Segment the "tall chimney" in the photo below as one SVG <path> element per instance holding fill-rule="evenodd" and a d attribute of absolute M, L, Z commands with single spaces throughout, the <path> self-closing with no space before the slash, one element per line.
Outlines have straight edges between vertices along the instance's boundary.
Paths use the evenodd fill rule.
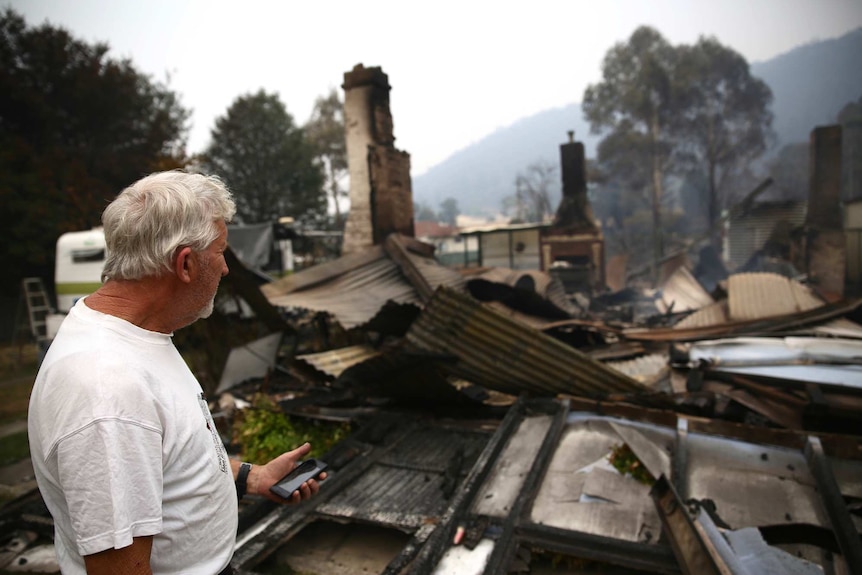
<path fill-rule="evenodd" d="M 846 264 L 846 240 L 843 228 L 841 205 L 841 190 L 842 128 L 838 125 L 816 127 L 811 133 L 810 146 L 810 183 L 806 222 L 806 256 L 809 279 L 816 284 L 821 292 L 830 296 L 839 297 L 844 295 Z"/>
<path fill-rule="evenodd" d="M 568 131 L 568 142 L 560 145 L 560 149 L 562 180 L 562 199 L 557 211 L 553 224 L 553 228 L 572 228 L 593 230 L 597 228 L 587 194 L 585 152 L 583 143 L 574 141 L 574 131 Z"/>
<path fill-rule="evenodd" d="M 346 147 L 350 180 L 350 210 L 345 226 L 342 254 L 349 254 L 382 242 L 392 232 L 413 236 L 413 206 L 410 173 L 410 155 L 394 148 L 393 124 L 389 104 L 390 87 L 387 75 L 378 67 L 367 68 L 358 63 L 353 70 L 344 74 L 345 103 L 344 108 Z"/>

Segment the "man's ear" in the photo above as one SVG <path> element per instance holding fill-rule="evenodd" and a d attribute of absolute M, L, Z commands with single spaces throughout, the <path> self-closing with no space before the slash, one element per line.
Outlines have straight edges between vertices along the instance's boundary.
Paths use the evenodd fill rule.
<path fill-rule="evenodd" d="M 194 271 L 195 262 L 192 256 L 192 249 L 186 245 L 178 251 L 174 263 L 174 268 L 175 274 L 179 280 L 185 283 L 191 282 L 192 275 Z"/>

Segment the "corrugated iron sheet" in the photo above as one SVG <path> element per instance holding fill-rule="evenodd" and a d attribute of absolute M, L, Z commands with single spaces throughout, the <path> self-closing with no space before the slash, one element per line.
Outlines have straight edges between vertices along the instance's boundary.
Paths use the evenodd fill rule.
<path fill-rule="evenodd" d="M 380 356 L 381 352 L 368 345 L 357 345 L 331 350 L 324 352 L 297 356 L 296 359 L 307 363 L 319 371 L 334 379 L 338 377 L 346 370 L 355 365 Z"/>
<path fill-rule="evenodd" d="M 824 302 L 808 287 L 796 281 L 777 274 L 766 272 L 735 274 L 728 278 L 728 299 L 701 308 L 676 324 L 674 328 L 680 330 L 694 329 L 733 322 L 754 320 L 789 315 L 814 309 L 823 306 Z"/>
<path fill-rule="evenodd" d="M 809 288 L 796 281 L 774 273 L 758 272 L 731 275 L 728 280 L 728 292 L 729 320 L 734 321 L 741 321 L 785 315 L 807 311 L 824 305 L 823 301 Z"/>
<path fill-rule="evenodd" d="M 492 301 L 483 303 L 483 305 L 512 320 L 530 328 L 543 331 L 550 325 L 556 323 L 555 320 L 548 319 L 523 313 L 513 309 L 500 302 Z"/>
<path fill-rule="evenodd" d="M 646 385 L 651 385 L 668 372 L 669 368 L 668 364 L 669 358 L 668 354 L 657 353 L 646 355 L 629 360 L 604 362 L 606 366 L 622 373 L 633 379 Z"/>
<path fill-rule="evenodd" d="M 713 303 L 713 299 L 686 267 L 678 267 L 661 286 L 662 298 L 656 303 L 660 310 L 665 313 L 672 309 L 673 312 L 679 312 L 700 309 Z"/>
<path fill-rule="evenodd" d="M 406 353 L 400 348 L 393 348 L 384 352 L 367 345 L 357 345 L 324 352 L 297 356 L 297 360 L 303 361 L 333 380 L 338 380 L 361 396 L 382 396 L 409 403 L 433 402 L 437 404 L 466 404 L 474 402 L 451 384 L 435 363 L 439 358 Z"/>
<path fill-rule="evenodd" d="M 488 439 L 490 433 L 462 428 L 445 427 L 431 423 L 412 428 L 405 424 L 393 426 L 385 441 L 393 446 L 381 454 L 364 474 L 318 508 L 323 515 L 407 529 L 416 529 L 439 517 L 450 503 L 445 496 L 445 482 L 460 482 L 472 466 Z"/>
<path fill-rule="evenodd" d="M 384 256 L 383 247 L 378 245 L 363 251 L 343 256 L 337 259 L 313 266 L 264 285 L 260 288 L 264 295 L 269 298 L 307 289 L 329 281 L 348 272 L 380 259 Z"/>
<path fill-rule="evenodd" d="M 743 321 L 736 321 L 720 324 L 689 328 L 630 328 L 622 331 L 622 336 L 628 339 L 638 341 L 690 341 L 734 335 L 748 335 L 786 332 L 826 322 L 854 311 L 862 305 L 862 298 L 825 305 L 804 312 L 794 313 L 783 316 Z"/>
<path fill-rule="evenodd" d="M 862 389 L 862 343 L 858 340 L 830 338 L 777 337 L 773 338 L 739 338 L 700 342 L 691 346 L 688 359 L 694 364 L 708 364 L 710 370 L 791 381 L 796 381 L 848 387 Z"/>
<path fill-rule="evenodd" d="M 466 295 L 447 288 L 440 288 L 407 333 L 406 339 L 413 347 L 431 352 L 452 354 L 459 359 L 451 368 L 457 375 L 475 383 L 504 392 L 518 394 L 525 390 L 542 395 L 552 394 L 599 395 L 615 392 L 634 392 L 643 390 L 642 386 L 630 378 L 609 368 L 579 351 L 537 331 L 528 328 L 484 306 Z"/>
<path fill-rule="evenodd" d="M 696 311 L 674 325 L 674 329 L 686 329 L 697 328 L 722 324 L 728 322 L 728 304 L 726 299 L 721 301 L 711 304 Z"/>
<path fill-rule="evenodd" d="M 440 264 L 433 256 L 434 247 L 414 239 L 396 234 L 391 234 L 385 242 L 385 250 L 395 262 L 399 265 L 404 276 L 413 286 L 423 301 L 432 295 L 434 290 L 441 285 L 460 290 L 465 288 L 466 282 L 461 274 L 452 268 Z M 429 291 L 426 298 L 425 290 Z M 419 276 L 414 278 L 414 272 Z"/>
<path fill-rule="evenodd" d="M 833 337 L 854 338 L 858 339 L 862 338 L 862 325 L 845 318 L 840 318 L 831 321 L 819 326 L 815 326 L 810 330 L 817 335 L 824 335 Z"/>
<path fill-rule="evenodd" d="M 271 304 L 279 307 L 304 309 L 331 313 L 347 330 L 367 322 L 390 300 L 400 304 L 409 303 L 420 305 L 421 301 L 413 288 L 404 279 L 398 267 L 389 258 L 381 258 L 329 281 L 304 290 L 268 298 Z"/>
<path fill-rule="evenodd" d="M 271 304 L 279 307 L 304 309 L 330 313 L 348 330 L 371 320 L 388 301 L 404 304 L 422 305 L 422 299 L 414 287 L 405 276 L 400 266 L 390 259 L 381 247 L 376 246 L 363 253 L 351 255 L 336 261 L 310 268 L 267 286 L 262 290 Z M 455 289 L 463 289 L 465 279 L 456 271 L 441 265 L 432 257 L 426 257 L 407 250 L 407 258 L 432 289 L 444 284 Z"/>

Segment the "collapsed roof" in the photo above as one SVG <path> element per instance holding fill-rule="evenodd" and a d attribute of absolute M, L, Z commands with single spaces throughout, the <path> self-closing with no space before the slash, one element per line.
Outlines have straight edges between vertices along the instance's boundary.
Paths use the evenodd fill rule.
<path fill-rule="evenodd" d="M 858 426 L 862 412 L 861 327 L 853 321 L 860 301 L 825 302 L 804 285 L 773 274 L 731 274 L 719 291 L 689 299 L 683 313 L 668 295 L 696 292 L 692 271 L 669 273 L 660 298 L 653 298 L 658 323 L 649 327 L 613 320 L 562 298 L 552 277 L 500 269 L 464 274 L 438 264 L 426 244 L 394 234 L 386 242 L 273 282 L 259 289 L 298 335 L 306 318 L 326 316 L 348 334 L 320 350 L 298 349 L 263 380 L 273 390 L 279 377 L 302 378 L 281 408 L 305 416 L 351 418 L 357 431 L 323 455 L 332 472 L 317 497 L 296 507 L 281 507 L 262 500 L 243 505 L 234 567 L 241 573 L 256 573 L 312 525 L 373 525 L 405 535 L 376 572 L 391 574 L 508 572 L 560 555 L 648 573 L 750 572 L 777 573 L 858 570 L 862 465 Z M 21 513 L 12 520 L 8 511 L 3 522 L 21 527 Z M 228 390 L 242 397 L 242 385 Z"/>

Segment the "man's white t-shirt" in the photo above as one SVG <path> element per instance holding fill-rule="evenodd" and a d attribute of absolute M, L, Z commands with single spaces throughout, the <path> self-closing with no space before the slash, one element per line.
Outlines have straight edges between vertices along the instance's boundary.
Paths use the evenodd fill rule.
<path fill-rule="evenodd" d="M 225 567 L 232 556 L 237 526 L 237 498 L 229 461 L 199 384 L 172 343 L 170 335 L 145 330 L 119 318 L 89 309 L 81 299 L 65 318 L 39 370 L 31 396 L 28 423 L 32 461 L 40 491 L 55 522 L 55 545 L 62 572 L 66 575 L 85 574 L 83 555 L 130 545 L 133 537 L 154 536 L 151 558 L 153 574 L 215 574 Z"/>

